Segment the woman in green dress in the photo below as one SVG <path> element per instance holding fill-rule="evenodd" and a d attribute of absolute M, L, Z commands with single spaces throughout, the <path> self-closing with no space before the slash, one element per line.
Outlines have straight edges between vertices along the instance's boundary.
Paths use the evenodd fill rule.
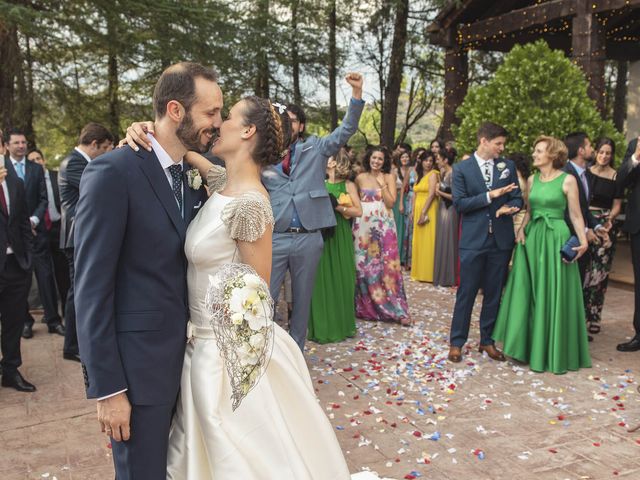
<path fill-rule="evenodd" d="M 396 188 L 397 190 L 396 201 L 393 207 L 394 218 L 396 227 L 399 257 L 402 258 L 403 254 L 406 215 L 405 208 L 405 177 L 410 173 L 411 167 L 411 160 L 410 153 L 403 150 L 398 157 L 394 157 L 394 167 L 391 172 L 396 176 Z"/>
<path fill-rule="evenodd" d="M 558 374 L 591 366 L 580 277 L 576 260 L 585 253 L 588 247 L 579 200 L 578 186 L 575 178 L 560 170 L 567 158 L 567 149 L 559 139 L 543 136 L 536 139 L 534 153 L 534 166 L 539 170 L 528 179 L 529 196 L 527 212 L 516 238 L 517 243 L 513 263 L 493 333 L 493 339 L 503 342 L 505 354 L 520 361 L 529 363 L 531 370 L 539 372 L 548 371 Z M 573 262 L 567 263 L 562 260 L 560 251 L 571 235 L 565 220 L 567 205 L 571 221 L 581 244 L 573 249 L 578 253 Z"/>
<path fill-rule="evenodd" d="M 323 252 L 318 266 L 312 298 L 308 335 L 309 340 L 321 343 L 337 342 L 356 335 L 354 301 L 356 280 L 355 257 L 350 218 L 362 216 L 362 210 L 356 186 L 353 182 L 346 180 L 350 174 L 350 160 L 343 148 L 336 156 L 329 159 L 327 166 L 327 179 L 325 183 L 328 192 L 337 199 L 335 231 L 325 239 Z"/>

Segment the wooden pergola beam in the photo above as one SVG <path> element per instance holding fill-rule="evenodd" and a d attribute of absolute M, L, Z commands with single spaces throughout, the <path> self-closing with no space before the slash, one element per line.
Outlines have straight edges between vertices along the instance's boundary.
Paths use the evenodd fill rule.
<path fill-rule="evenodd" d="M 572 21 L 572 57 L 574 61 L 583 71 L 589 83 L 588 92 L 590 96 L 596 103 L 600 112 L 604 113 L 606 92 L 604 79 L 606 55 L 606 38 L 604 29 L 600 21 L 594 12 L 594 5 L 593 0 L 576 0 L 577 9 Z"/>
<path fill-rule="evenodd" d="M 569 17 L 576 14 L 576 0 L 554 0 L 548 2 L 512 11 L 499 16 L 477 21 L 470 24 L 460 26 L 458 30 L 458 40 L 461 44 L 465 44 L 475 42 L 480 42 L 496 34 L 504 34 L 519 31 L 546 23 L 557 19 Z"/>
<path fill-rule="evenodd" d="M 460 26 L 458 30 L 458 42 L 463 45 L 468 43 L 481 42 L 497 34 L 505 34 L 524 30 L 533 27 L 543 25 L 552 21 L 575 16 L 578 11 L 578 0 L 554 0 L 509 12 L 504 14 Z M 593 0 L 590 5 L 590 12 L 594 14 L 631 7 L 640 6 L 640 0 Z"/>

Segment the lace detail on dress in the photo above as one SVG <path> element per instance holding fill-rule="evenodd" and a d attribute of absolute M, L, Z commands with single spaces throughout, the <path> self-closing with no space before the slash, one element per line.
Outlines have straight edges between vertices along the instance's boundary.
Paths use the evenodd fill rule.
<path fill-rule="evenodd" d="M 227 178 L 226 173 L 226 169 L 218 165 L 212 165 L 210 169 L 207 172 L 207 185 L 210 192 L 216 192 L 222 190 L 226 183 Z"/>
<path fill-rule="evenodd" d="M 226 205 L 222 212 L 221 219 L 228 229 L 231 237 L 235 240 L 249 242 L 253 242 L 259 239 L 265 232 L 268 226 L 273 227 L 275 223 L 271 206 L 267 198 L 259 192 L 247 192 L 236 198 Z"/>

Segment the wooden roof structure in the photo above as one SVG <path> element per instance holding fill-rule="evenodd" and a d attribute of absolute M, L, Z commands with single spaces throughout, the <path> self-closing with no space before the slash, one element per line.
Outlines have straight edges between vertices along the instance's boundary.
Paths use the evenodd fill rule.
<path fill-rule="evenodd" d="M 451 125 L 456 122 L 455 111 L 465 97 L 468 86 L 468 62 L 467 55 L 469 50 L 508 51 L 515 45 L 543 39 L 554 49 L 561 49 L 582 68 L 589 82 L 589 94 L 596 102 L 600 110 L 604 110 L 605 83 L 604 79 L 605 59 L 632 61 L 640 60 L 640 0 L 451 0 L 440 12 L 427 31 L 430 41 L 445 48 L 445 87 L 444 118 L 439 133 L 444 138 L 451 138 Z"/>

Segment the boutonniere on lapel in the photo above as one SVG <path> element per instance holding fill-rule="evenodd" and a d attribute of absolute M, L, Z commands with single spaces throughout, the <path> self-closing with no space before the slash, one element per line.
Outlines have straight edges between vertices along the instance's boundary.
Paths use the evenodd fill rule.
<path fill-rule="evenodd" d="M 199 190 L 203 184 L 203 182 L 199 172 L 196 168 L 192 168 L 186 172 L 187 178 L 187 182 L 190 188 L 195 190 Z"/>
<path fill-rule="evenodd" d="M 501 161 L 501 162 L 498 163 L 497 166 L 498 171 L 501 172 L 505 169 L 506 165 L 506 163 Z"/>

